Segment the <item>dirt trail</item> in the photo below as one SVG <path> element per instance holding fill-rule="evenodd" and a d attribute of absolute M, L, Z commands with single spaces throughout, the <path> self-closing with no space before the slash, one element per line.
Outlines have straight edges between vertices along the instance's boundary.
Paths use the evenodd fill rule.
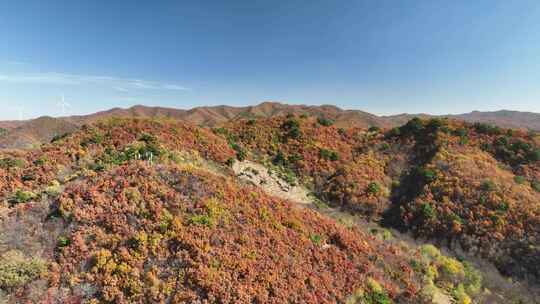
<path fill-rule="evenodd" d="M 309 191 L 303 187 L 299 186 L 292 186 L 282 179 L 274 172 L 271 171 L 263 165 L 246 160 L 241 162 L 235 162 L 232 168 L 236 175 L 243 180 L 251 183 L 259 187 L 268 194 L 274 196 L 291 201 L 302 206 L 311 205 L 313 202 L 308 195 Z"/>

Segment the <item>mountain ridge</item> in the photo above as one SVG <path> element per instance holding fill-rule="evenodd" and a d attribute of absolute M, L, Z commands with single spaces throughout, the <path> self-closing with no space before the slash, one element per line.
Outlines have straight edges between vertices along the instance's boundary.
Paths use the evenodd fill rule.
<path fill-rule="evenodd" d="M 501 127 L 520 129 L 531 129 L 540 132 L 540 114 L 531 112 L 524 112 L 505 110 L 487 112 L 473 111 L 469 113 L 450 115 L 411 114 L 406 113 L 387 116 L 380 116 L 360 110 L 343 109 L 334 105 L 299 105 L 270 101 L 266 101 L 257 105 L 243 106 L 230 106 L 224 105 L 195 107 L 191 109 L 180 109 L 155 106 L 136 105 L 128 108 L 122 108 L 118 107 L 85 115 L 76 115 L 56 118 L 48 117 L 48 123 L 43 123 L 44 116 L 24 121 L 0 121 L 0 128 L 6 131 L 0 137 L 0 148 L 25 148 L 38 144 L 50 141 L 53 137 L 72 131 L 77 127 L 111 117 L 134 118 L 163 118 L 183 121 L 204 126 L 215 127 L 237 119 L 268 118 L 291 114 L 321 117 L 332 120 L 339 127 L 356 127 L 367 128 L 371 127 L 390 128 L 401 126 L 414 117 L 428 118 L 435 117 L 444 117 L 471 122 L 491 123 Z M 40 132 L 36 132 L 35 125 L 40 124 Z"/>

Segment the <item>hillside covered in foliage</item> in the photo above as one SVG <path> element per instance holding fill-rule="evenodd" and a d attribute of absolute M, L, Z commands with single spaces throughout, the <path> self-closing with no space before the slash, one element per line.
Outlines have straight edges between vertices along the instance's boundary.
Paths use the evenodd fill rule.
<path fill-rule="evenodd" d="M 447 246 L 463 249 L 473 255 L 483 257 L 496 264 L 503 274 L 540 283 L 540 137 L 536 132 L 505 129 L 482 123 L 472 124 L 442 119 L 423 120 L 415 118 L 401 127 L 385 130 L 374 127 L 368 129 L 335 127 L 330 119 L 291 115 L 283 118 L 232 122 L 225 127 L 213 130 L 228 140 L 243 156 L 277 167 L 285 175 L 310 188 L 317 197 L 331 204 L 404 231 L 411 231 L 418 237 L 430 239 Z"/>
<path fill-rule="evenodd" d="M 268 194 L 259 186 L 240 181 L 231 169 L 232 164 L 248 159 L 263 164 L 285 182 L 309 188 L 319 208 L 329 205 L 420 236 L 460 246 L 496 264 L 505 275 L 539 280 L 538 258 L 539 144 L 537 135 L 503 130 L 484 125 L 472 125 L 436 120 L 413 120 L 402 127 L 389 130 L 334 127 L 329 119 L 294 115 L 260 120 L 238 120 L 215 130 L 172 121 L 113 119 L 88 125 L 29 151 L 0 151 L 0 299 L 7 303 L 363 303 L 374 304 L 401 303 L 510 303 L 504 293 L 494 297 L 486 288 L 482 273 L 470 263 L 444 254 L 433 245 L 417 245 L 393 240 L 385 229 L 367 230 L 358 225 L 344 222 Z"/>

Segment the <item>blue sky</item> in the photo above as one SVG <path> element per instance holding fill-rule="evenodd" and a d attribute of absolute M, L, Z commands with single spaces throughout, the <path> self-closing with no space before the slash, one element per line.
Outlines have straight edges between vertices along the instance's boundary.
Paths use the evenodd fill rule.
<path fill-rule="evenodd" d="M 378 114 L 415 113 L 423 112 L 437 114 L 506 109 L 540 112 L 540 1 L 510 1 L 483 0 L 467 1 L 390 1 L 384 0 L 362 1 L 297 0 L 281 1 L 162 1 L 2 0 L 0 4 L 0 120 L 52 115 L 88 113 L 117 106 L 124 107 L 140 104 L 185 108 L 202 105 L 249 105 L 268 100 L 308 104 L 333 104 L 346 108 L 359 109 Z M 62 94 L 71 106 L 63 111 L 59 105 Z"/>

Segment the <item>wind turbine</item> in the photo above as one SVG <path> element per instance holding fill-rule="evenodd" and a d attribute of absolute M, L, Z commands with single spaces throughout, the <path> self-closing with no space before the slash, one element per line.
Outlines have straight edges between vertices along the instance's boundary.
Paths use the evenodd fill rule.
<path fill-rule="evenodd" d="M 69 108 L 71 108 L 71 105 L 65 101 L 65 96 L 62 94 L 61 100 L 59 104 L 59 105 L 61 108 L 62 112 L 62 116 L 66 116 L 67 110 Z"/>
<path fill-rule="evenodd" d="M 18 113 L 18 117 L 20 121 L 21 120 L 22 122 L 23 118 L 23 114 L 24 108 L 23 106 L 16 106 L 15 109 L 16 109 Z"/>

